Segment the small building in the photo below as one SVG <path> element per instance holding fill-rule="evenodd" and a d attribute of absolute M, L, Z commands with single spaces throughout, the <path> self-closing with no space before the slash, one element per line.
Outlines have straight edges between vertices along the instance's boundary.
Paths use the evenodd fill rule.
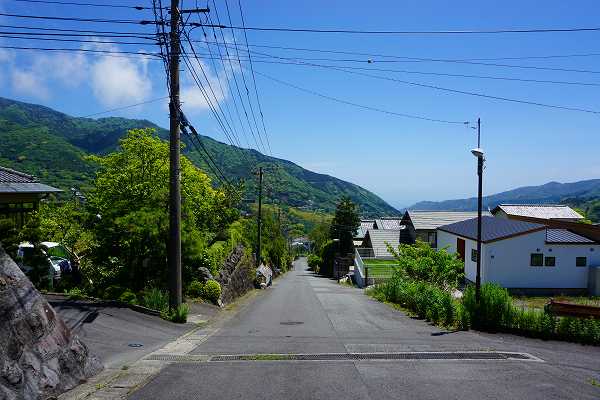
<path fill-rule="evenodd" d="M 578 222 L 584 219 L 584 217 L 567 205 L 553 204 L 500 204 L 491 211 L 492 215 L 503 218 L 515 219 L 525 217 L 537 219 L 562 221 L 571 222 Z"/>
<path fill-rule="evenodd" d="M 353 237 L 353 243 L 355 247 L 358 247 L 362 245 L 364 239 L 366 234 L 369 229 L 374 229 L 375 224 L 375 220 L 361 220 L 360 225 L 357 230 L 356 234 Z"/>
<path fill-rule="evenodd" d="M 26 218 L 26 214 L 37 209 L 41 199 L 47 196 L 51 193 L 61 192 L 61 190 L 41 183 L 33 176 L 15 170 L 0 166 L 0 217 L 5 218 L 13 218 L 18 226 L 22 226 Z"/>
<path fill-rule="evenodd" d="M 381 230 L 402 230 L 407 228 L 401 242 L 404 243 L 414 243 L 417 239 L 429 243 L 433 248 L 437 248 L 437 228 L 441 226 L 477 217 L 477 212 L 438 211 L 415 211 L 407 210 L 402 218 L 394 217 L 389 217 L 376 219 L 374 225 L 374 229 Z M 490 215 L 487 211 L 483 215 Z"/>
<path fill-rule="evenodd" d="M 546 227 L 546 225 L 530 222 L 484 216 L 482 221 L 481 283 L 493 282 L 509 289 L 542 293 L 580 293 L 587 292 L 590 269 L 600 265 L 600 243 L 566 229 Z M 475 282 L 477 255 L 477 217 L 468 220 L 439 227 L 437 231 L 438 248 L 447 248 L 449 252 L 457 253 L 465 263 L 465 277 L 470 281 Z"/>
<path fill-rule="evenodd" d="M 362 247 L 357 249 L 362 257 L 373 258 L 391 258 L 392 256 L 387 247 L 388 244 L 395 249 L 400 245 L 401 229 L 369 229 L 363 241 Z"/>

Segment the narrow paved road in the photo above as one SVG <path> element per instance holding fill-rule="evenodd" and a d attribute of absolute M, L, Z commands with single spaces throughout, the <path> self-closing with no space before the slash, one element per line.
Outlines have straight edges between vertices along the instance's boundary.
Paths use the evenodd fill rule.
<path fill-rule="evenodd" d="M 296 268 L 276 281 L 273 286 L 194 350 L 194 354 L 220 355 L 286 353 L 351 353 L 449 351 L 511 351 L 528 353 L 544 361 L 482 360 L 394 360 L 278 361 L 236 361 L 171 364 L 148 384 L 133 394 L 134 399 L 365 399 L 600 399 L 600 388 L 591 382 L 600 380 L 600 348 L 559 342 L 547 342 L 507 335 L 467 332 L 449 333 L 407 316 L 365 296 L 361 290 L 340 285 L 333 281 L 315 276 L 307 269 L 305 259 L 300 259 L 295 264 Z"/>

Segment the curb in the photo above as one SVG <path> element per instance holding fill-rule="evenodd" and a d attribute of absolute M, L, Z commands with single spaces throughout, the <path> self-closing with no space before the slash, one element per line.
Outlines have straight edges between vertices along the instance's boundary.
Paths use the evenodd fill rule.
<path fill-rule="evenodd" d="M 112 306 L 120 308 L 128 308 L 134 311 L 149 315 L 156 316 L 161 316 L 161 312 L 156 310 L 145 307 L 140 305 L 132 304 L 124 302 L 117 300 L 107 300 L 93 297 L 89 296 L 82 296 L 81 300 L 104 304 L 105 305 Z M 78 301 L 69 299 L 68 294 L 55 292 L 46 292 L 41 295 L 60 296 L 71 301 Z"/>

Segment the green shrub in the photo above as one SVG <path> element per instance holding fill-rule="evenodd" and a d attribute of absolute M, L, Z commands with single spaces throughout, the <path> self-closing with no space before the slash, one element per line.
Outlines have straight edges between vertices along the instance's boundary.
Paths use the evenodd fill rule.
<path fill-rule="evenodd" d="M 68 290 L 65 290 L 65 293 L 70 300 L 79 300 L 84 299 L 88 297 L 84 291 L 80 288 L 75 287 Z"/>
<path fill-rule="evenodd" d="M 193 280 L 189 285 L 187 289 L 187 293 L 190 297 L 194 298 L 198 298 L 202 296 L 202 294 L 204 287 L 203 283 L 197 280 Z"/>
<path fill-rule="evenodd" d="M 119 301 L 130 304 L 137 304 L 137 298 L 135 294 L 129 290 L 125 290 L 119 297 Z"/>
<path fill-rule="evenodd" d="M 221 295 L 221 286 L 217 281 L 213 280 L 208 280 L 204 285 L 202 291 L 202 295 L 201 297 L 214 303 L 217 303 Z"/>
<path fill-rule="evenodd" d="M 188 305 L 184 303 L 179 306 L 173 310 L 169 310 L 167 309 L 161 312 L 161 318 L 176 323 L 183 323 L 187 322 L 187 318 L 189 311 Z"/>
<path fill-rule="evenodd" d="M 146 291 L 142 298 L 143 305 L 148 308 L 159 311 L 164 311 L 168 309 L 169 305 L 169 301 L 168 294 L 156 288 L 153 288 L 147 291 Z"/>
<path fill-rule="evenodd" d="M 393 277 L 384 284 L 376 286 L 376 288 L 369 293 L 378 299 L 383 299 L 398 304 L 407 309 L 415 313 L 419 318 L 423 318 L 428 320 L 435 324 L 447 326 L 453 326 L 455 322 L 456 311 L 455 310 L 456 304 L 448 292 L 426 282 L 417 282 L 403 278 L 402 273 L 396 273 Z"/>
<path fill-rule="evenodd" d="M 321 264 L 323 260 L 319 256 L 314 254 L 310 254 L 307 259 L 307 261 L 308 265 L 311 270 L 316 271 Z"/>
<path fill-rule="evenodd" d="M 114 300 L 119 299 L 122 294 L 126 291 L 126 289 L 120 286 L 116 285 L 111 285 L 104 290 L 103 294 L 103 298 L 109 300 Z"/>
<path fill-rule="evenodd" d="M 472 327 L 483 330 L 496 331 L 502 328 L 512 328 L 513 322 L 512 320 L 514 315 L 513 310 L 512 300 L 506 289 L 492 283 L 486 283 L 481 286 L 480 299 L 480 303 L 477 304 L 475 296 L 475 288 L 472 284 L 466 288 L 463 295 L 463 303 L 469 315 L 469 319 Z"/>

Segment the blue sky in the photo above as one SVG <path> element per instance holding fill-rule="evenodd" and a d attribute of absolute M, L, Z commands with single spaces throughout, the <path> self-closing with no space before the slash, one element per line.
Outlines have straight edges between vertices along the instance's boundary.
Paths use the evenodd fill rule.
<path fill-rule="evenodd" d="M 396 207 L 407 206 L 419 200 L 438 200 L 473 196 L 476 192 L 475 160 L 468 151 L 476 145 L 475 131 L 459 124 L 446 124 L 399 117 L 339 104 L 257 76 L 256 78 L 273 156 L 288 159 L 308 169 L 344 178 L 375 192 Z M 464 121 L 482 120 L 482 144 L 488 156 L 484 188 L 486 195 L 518 186 L 596 178 L 600 176 L 600 114 L 567 111 L 457 94 L 303 65 L 286 65 L 261 62 L 274 59 L 254 55 L 255 70 L 310 90 L 367 106 L 437 119 Z M 337 28 L 373 30 L 458 30 L 469 29 L 597 27 L 600 4 L 596 1 L 579 1 L 576 8 L 564 1 L 530 1 L 400 1 L 300 1 L 243 1 L 246 26 Z M 163 64 L 138 57 L 122 58 L 82 54 L 0 50 L 0 96 L 43 104 L 72 115 L 81 116 L 166 96 Z M 248 37 L 249 44 L 320 49 L 438 59 L 464 59 L 600 53 L 600 32 L 476 35 L 377 35 L 323 34 L 250 31 Z M 600 111 L 600 86 L 552 84 L 372 71 L 374 75 L 490 95 Z M 457 74 L 590 83 L 600 85 L 600 73 L 583 73 L 438 62 L 381 62 L 398 59 L 262 48 L 252 50 L 288 58 L 355 59 L 363 62 L 313 61 L 324 64 Z M 151 19 L 151 12 L 143 11 L 37 4 L 0 0 L 0 11 L 5 13 L 119 19 Z M 182 76 L 183 108 L 200 132 L 227 142 L 186 70 Z M 554 68 L 600 71 L 599 56 L 507 60 L 483 62 Z M 0 17 L 0 24 L 60 28 L 152 32 L 153 28 L 131 25 L 45 21 Z M 148 119 L 168 127 L 166 100 L 106 115 Z M 222 107 L 232 107 L 235 86 L 228 86 L 219 63 L 214 71 L 211 60 L 204 60 L 206 71 Z M 79 48 L 82 44 L 0 38 L 0 45 Z M 89 48 L 156 52 L 155 46 L 88 44 Z M 236 0 L 228 0 L 235 25 L 240 23 Z M 248 132 L 237 129 L 242 143 L 253 142 Z M 115 4 L 145 5 L 148 1 L 121 0 Z M 222 20 L 225 15 L 224 0 L 216 1 Z M 203 39 L 201 30 L 194 29 L 192 37 Z M 197 43 L 197 52 L 207 53 L 203 44 Z M 228 29 L 226 41 L 234 39 Z M 235 39 L 243 43 L 242 34 Z"/>

